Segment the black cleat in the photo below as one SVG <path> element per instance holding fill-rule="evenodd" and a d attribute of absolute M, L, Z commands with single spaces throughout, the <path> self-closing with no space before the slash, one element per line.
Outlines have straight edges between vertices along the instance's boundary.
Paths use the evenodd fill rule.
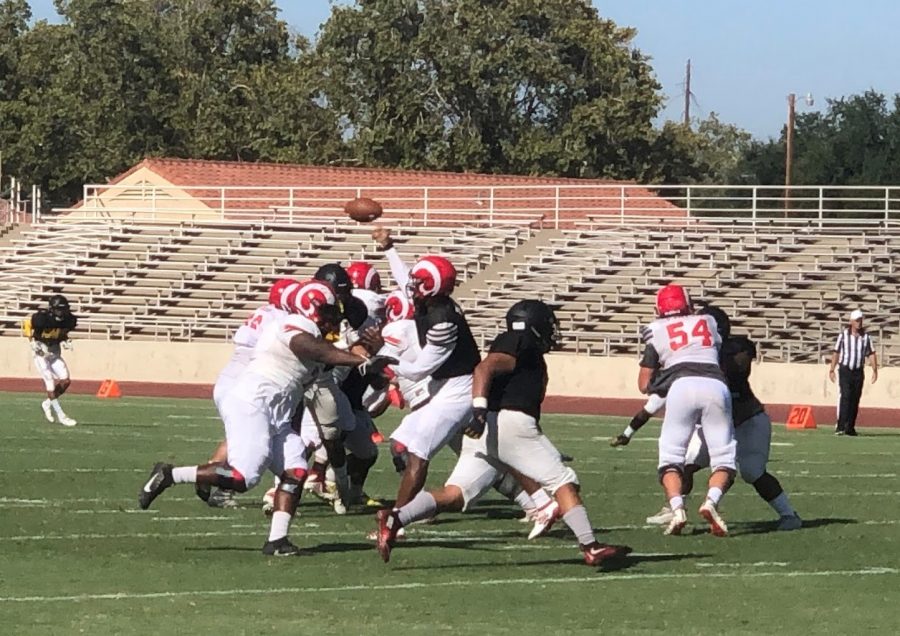
<path fill-rule="evenodd" d="M 139 502 L 140 508 L 146 510 L 150 505 L 164 490 L 173 485 L 172 471 L 173 465 L 160 462 L 154 465 L 149 478 L 141 490 L 139 497 Z"/>
<path fill-rule="evenodd" d="M 211 495 L 211 487 L 209 484 L 205 484 L 195 483 L 195 490 L 196 494 L 203 502 L 208 503 Z"/>
<path fill-rule="evenodd" d="M 301 554 L 301 550 L 286 537 L 283 537 L 274 541 L 267 541 L 264 545 L 262 551 L 264 555 L 271 556 L 298 556 Z"/>
<path fill-rule="evenodd" d="M 843 433 L 847 436 L 855 437 L 859 435 L 858 434 L 855 429 L 853 430 L 847 430 Z"/>
<path fill-rule="evenodd" d="M 622 434 L 618 435 L 610 441 L 610 446 L 613 447 L 625 446 L 629 444 L 630 438 Z"/>

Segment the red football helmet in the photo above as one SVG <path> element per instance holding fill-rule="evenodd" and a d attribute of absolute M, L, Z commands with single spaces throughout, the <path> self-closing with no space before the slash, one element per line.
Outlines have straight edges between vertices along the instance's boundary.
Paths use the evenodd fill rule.
<path fill-rule="evenodd" d="M 679 285 L 673 284 L 669 284 L 657 291 L 656 300 L 656 312 L 659 317 L 665 317 L 690 314 L 693 310 L 691 301 L 687 291 Z"/>
<path fill-rule="evenodd" d="M 296 280 L 288 278 L 284 278 L 276 281 L 271 287 L 269 291 L 268 300 L 269 304 L 277 307 L 281 307 L 281 294 L 288 286 L 299 283 Z"/>
<path fill-rule="evenodd" d="M 411 319 L 414 315 L 414 308 L 413 304 L 405 293 L 398 290 L 390 293 L 385 300 L 385 317 L 388 322 L 392 322 L 404 319 Z"/>
<path fill-rule="evenodd" d="M 309 280 L 287 287 L 282 296 L 282 307 L 292 313 L 298 314 L 318 323 L 323 317 L 323 309 L 329 306 L 336 307 L 336 297 L 331 287 L 326 283 L 316 280 Z"/>
<path fill-rule="evenodd" d="M 443 257 L 430 255 L 421 258 L 414 264 L 409 273 L 410 278 L 407 284 L 407 291 L 414 299 L 429 296 L 447 296 L 451 294 L 455 286 L 457 273 L 455 268 L 449 260 Z"/>
<path fill-rule="evenodd" d="M 361 261 L 356 261 L 349 264 L 345 269 L 351 280 L 355 288 L 373 291 L 380 292 L 382 288 L 380 276 L 377 270 L 371 264 Z"/>

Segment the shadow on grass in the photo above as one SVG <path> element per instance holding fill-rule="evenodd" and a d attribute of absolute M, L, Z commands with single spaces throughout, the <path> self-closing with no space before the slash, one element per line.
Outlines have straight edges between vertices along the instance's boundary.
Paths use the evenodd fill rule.
<path fill-rule="evenodd" d="M 545 566 L 555 566 L 567 564 L 574 565 L 584 565 L 583 558 L 578 554 L 577 550 L 573 550 L 572 556 L 555 559 L 545 559 L 510 562 L 506 561 L 498 562 L 454 563 L 436 565 L 432 564 L 420 566 L 393 567 L 393 570 L 401 571 L 406 570 L 443 570 L 476 569 L 500 567 Z M 678 561 L 689 559 L 701 560 L 712 556 L 711 554 L 701 553 L 687 553 L 679 554 L 674 553 L 670 554 L 632 554 L 622 557 L 606 561 L 595 569 L 599 572 L 611 572 L 625 570 L 644 563 L 655 562 Z"/>
<path fill-rule="evenodd" d="M 728 522 L 731 536 L 736 536 L 756 534 L 764 534 L 778 532 L 777 525 L 777 519 L 772 521 L 742 522 Z M 809 529 L 834 525 L 848 525 L 857 524 L 859 520 L 847 518 L 820 518 L 808 519 L 804 518 L 802 528 L 793 532 L 802 532 Z"/>

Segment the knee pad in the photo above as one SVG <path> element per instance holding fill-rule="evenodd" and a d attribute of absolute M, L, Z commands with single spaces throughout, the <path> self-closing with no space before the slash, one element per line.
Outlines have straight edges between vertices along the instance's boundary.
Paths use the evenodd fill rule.
<path fill-rule="evenodd" d="M 517 480 L 509 473 L 505 473 L 501 479 L 494 484 L 494 488 L 501 494 L 512 501 L 522 489 Z"/>
<path fill-rule="evenodd" d="M 407 461 L 407 456 L 408 452 L 406 446 L 400 442 L 392 441 L 390 450 L 391 450 L 392 459 L 396 472 L 401 473 L 405 472 Z"/>
<path fill-rule="evenodd" d="M 306 479 L 308 474 L 307 470 L 303 468 L 295 468 L 291 469 L 286 469 L 282 474 L 278 485 L 277 490 L 285 492 L 293 496 L 299 494 Z"/>
<path fill-rule="evenodd" d="M 241 472 L 227 465 L 216 467 L 215 471 L 219 479 L 218 485 L 224 489 L 243 493 L 257 484 L 259 480 L 259 476 L 252 478 L 248 481 Z"/>
<path fill-rule="evenodd" d="M 678 473 L 683 479 L 684 473 L 684 464 L 666 464 L 658 467 L 658 478 L 661 484 L 664 476 L 668 473 Z"/>

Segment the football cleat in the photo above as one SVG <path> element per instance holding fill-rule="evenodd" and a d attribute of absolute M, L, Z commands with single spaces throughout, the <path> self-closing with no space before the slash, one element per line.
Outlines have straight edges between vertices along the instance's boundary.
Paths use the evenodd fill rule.
<path fill-rule="evenodd" d="M 263 497 L 262 504 L 262 509 L 263 513 L 267 516 L 271 515 L 274 511 L 275 496 L 277 489 L 274 487 L 266 491 Z"/>
<path fill-rule="evenodd" d="M 395 541 L 400 541 L 405 540 L 406 534 L 405 527 L 402 527 L 396 532 Z M 378 529 L 367 532 L 366 539 L 370 541 L 377 541 L 378 535 Z"/>
<path fill-rule="evenodd" d="M 664 505 L 659 512 L 646 518 L 646 523 L 652 525 L 666 525 L 671 522 L 673 515 L 673 511 L 668 505 Z"/>
<path fill-rule="evenodd" d="M 60 414 L 59 419 L 60 423 L 64 426 L 68 427 L 72 427 L 76 426 L 77 422 L 75 419 L 71 418 L 64 414 Z"/>
<path fill-rule="evenodd" d="M 586 564 L 590 566 L 599 566 L 605 561 L 626 556 L 633 551 L 630 546 L 611 545 L 595 542 L 591 544 L 580 546 Z"/>
<path fill-rule="evenodd" d="M 614 438 L 610 441 L 610 446 L 613 447 L 625 446 L 629 444 L 630 438 L 623 434 L 619 434 Z"/>
<path fill-rule="evenodd" d="M 234 509 L 240 507 L 234 496 L 234 491 L 218 488 L 212 492 L 207 502 L 210 507 L 228 509 Z"/>
<path fill-rule="evenodd" d="M 386 508 L 376 512 L 377 529 L 376 544 L 376 548 L 385 563 L 389 562 L 392 548 L 396 540 L 396 536 L 397 532 L 401 526 L 396 512 Z"/>
<path fill-rule="evenodd" d="M 335 513 L 339 515 L 347 515 L 347 508 L 343 501 L 339 496 L 335 495 L 331 501 L 331 505 Z"/>
<path fill-rule="evenodd" d="M 263 554 L 269 556 L 298 556 L 301 554 L 301 550 L 286 537 L 283 537 L 274 541 L 267 541 L 264 545 L 262 549 Z"/>
<path fill-rule="evenodd" d="M 50 424 L 55 422 L 50 401 L 49 399 L 43 401 L 41 405 L 44 415 L 46 419 Z"/>
<path fill-rule="evenodd" d="M 802 520 L 796 513 L 794 514 L 781 516 L 778 522 L 777 529 L 780 531 L 791 531 L 800 529 L 802 526 Z"/>
<path fill-rule="evenodd" d="M 154 465 L 149 478 L 141 490 L 139 497 L 139 502 L 140 508 L 146 510 L 150 505 L 164 490 L 173 485 L 172 471 L 173 465 L 160 462 Z"/>
<path fill-rule="evenodd" d="M 699 510 L 700 515 L 704 517 L 709 524 L 711 533 L 716 536 L 721 537 L 727 536 L 728 532 L 727 526 L 722 518 L 719 514 L 715 505 L 710 500 L 706 500 L 701 506 Z"/>
<path fill-rule="evenodd" d="M 664 535 L 680 535 L 684 528 L 687 522 L 686 512 L 682 507 L 672 511 L 672 517 L 664 531 Z"/>
<path fill-rule="evenodd" d="M 552 527 L 555 522 L 562 516 L 560 507 L 555 500 L 550 500 L 552 501 L 536 512 L 534 516 L 534 525 L 528 536 L 528 541 L 545 535 Z"/>

